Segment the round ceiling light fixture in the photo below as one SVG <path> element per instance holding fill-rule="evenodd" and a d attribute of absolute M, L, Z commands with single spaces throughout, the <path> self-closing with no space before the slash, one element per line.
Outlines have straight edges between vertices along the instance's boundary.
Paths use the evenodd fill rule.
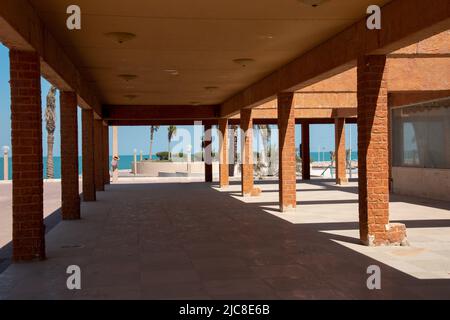
<path fill-rule="evenodd" d="M 317 7 L 330 0 L 297 0 L 302 3 L 313 7 Z"/>
<path fill-rule="evenodd" d="M 198 101 L 192 101 L 191 100 L 190 105 L 197 106 L 201 105 L 200 104 L 200 102 Z"/>
<path fill-rule="evenodd" d="M 179 75 L 179 71 L 175 69 L 167 69 L 163 71 L 167 73 L 168 73 L 168 74 L 173 76 L 177 76 Z"/>
<path fill-rule="evenodd" d="M 203 88 L 206 90 L 211 92 L 214 91 L 215 91 L 219 89 L 219 87 L 215 86 L 207 86 Z"/>
<path fill-rule="evenodd" d="M 114 40 L 118 43 L 121 44 L 125 42 L 129 41 L 135 38 L 136 36 L 136 34 L 128 32 L 108 32 L 110 33 L 105 33 L 105 37 L 106 36 L 113 39 Z"/>
<path fill-rule="evenodd" d="M 254 62 L 256 60 L 249 58 L 237 58 L 239 59 L 234 59 L 233 62 L 241 66 L 241 67 L 245 67 Z"/>
<path fill-rule="evenodd" d="M 137 78 L 137 75 L 131 74 L 121 74 L 119 75 L 118 76 L 118 77 L 128 82 Z"/>
<path fill-rule="evenodd" d="M 271 34 L 260 34 L 262 35 L 258 35 L 258 39 L 263 40 L 271 40 L 275 37 Z"/>

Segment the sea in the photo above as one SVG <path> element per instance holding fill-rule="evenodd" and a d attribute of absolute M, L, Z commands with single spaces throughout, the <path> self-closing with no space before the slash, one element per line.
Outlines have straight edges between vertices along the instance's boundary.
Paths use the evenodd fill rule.
<path fill-rule="evenodd" d="M 323 152 L 311 152 L 310 155 L 312 161 L 331 161 L 331 156 L 330 152 L 325 151 Z M 125 169 L 131 169 L 134 155 L 125 155 L 120 157 L 119 166 L 119 170 Z M 61 176 L 61 158 L 58 156 L 54 156 L 54 178 L 58 180 Z M 4 160 L 2 156 L 0 159 L 0 180 L 4 180 L 3 164 Z M 8 165 L 9 169 L 8 171 L 9 175 L 8 179 L 11 180 L 12 178 L 12 160 L 13 159 L 9 158 Z M 46 178 L 47 157 L 43 157 L 43 170 L 44 178 Z M 351 160 L 357 160 L 357 151 L 353 151 L 351 156 Z M 79 160 L 79 175 L 82 171 L 82 160 L 80 155 Z M 156 160 L 157 158 L 154 154 L 152 159 Z M 149 157 L 148 156 L 144 156 L 144 159 Z M 111 156 L 109 162 L 111 162 Z"/>

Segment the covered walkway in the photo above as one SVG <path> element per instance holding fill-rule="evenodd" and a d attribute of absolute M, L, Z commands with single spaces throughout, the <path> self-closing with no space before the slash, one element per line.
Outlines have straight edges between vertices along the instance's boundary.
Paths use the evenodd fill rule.
<path fill-rule="evenodd" d="M 302 205 L 295 212 L 281 213 L 277 210 L 278 184 L 275 180 L 254 181 L 263 190 L 260 197 L 240 197 L 240 181 L 230 181 L 230 186 L 224 189 L 199 181 L 182 178 L 123 180 L 119 183 L 106 186 L 106 192 L 98 193 L 96 202 L 83 202 L 81 208 L 81 220 L 59 222 L 46 234 L 47 261 L 11 264 L 0 276 L 0 299 L 22 298 L 63 299 L 139 298 L 150 299 L 282 299 L 399 298 L 444 298 L 450 296 L 450 203 L 392 196 L 390 205 L 392 221 L 402 221 L 408 228 L 409 247 L 369 247 L 359 244 L 357 185 L 354 181 L 345 186 L 336 186 L 333 181 L 318 179 L 297 183 L 297 202 Z M 77 264 L 81 268 L 82 290 L 66 290 L 66 267 Z M 371 265 L 377 265 L 381 267 L 382 290 L 368 290 L 366 268 Z"/>

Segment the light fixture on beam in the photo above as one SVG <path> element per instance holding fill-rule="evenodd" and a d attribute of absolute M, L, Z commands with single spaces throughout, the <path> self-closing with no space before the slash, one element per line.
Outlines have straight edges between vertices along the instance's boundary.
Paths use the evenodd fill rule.
<path fill-rule="evenodd" d="M 219 87 L 215 86 L 205 86 L 204 88 L 205 90 L 210 92 L 215 91 L 219 89 Z"/>
<path fill-rule="evenodd" d="M 136 34 L 128 32 L 108 32 L 110 33 L 105 33 L 105 36 L 111 38 L 118 43 L 121 44 L 125 42 L 129 41 L 135 38 L 136 36 Z"/>

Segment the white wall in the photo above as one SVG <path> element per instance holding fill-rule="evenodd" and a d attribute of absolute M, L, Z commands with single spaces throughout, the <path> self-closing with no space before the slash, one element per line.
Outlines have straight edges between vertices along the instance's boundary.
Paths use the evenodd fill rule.
<path fill-rule="evenodd" d="M 392 167 L 393 188 L 393 192 L 397 194 L 422 197 L 425 198 L 450 201 L 450 169 L 438 169 L 420 168 L 398 167 Z"/>

